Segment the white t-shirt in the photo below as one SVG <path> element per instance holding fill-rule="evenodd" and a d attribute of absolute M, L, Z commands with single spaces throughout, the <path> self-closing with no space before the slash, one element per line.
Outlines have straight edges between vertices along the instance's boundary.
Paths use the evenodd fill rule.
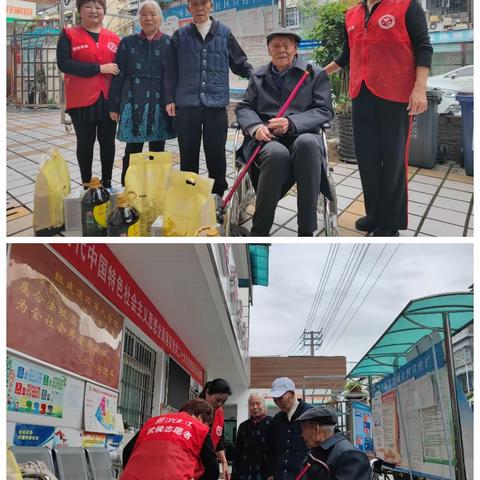
<path fill-rule="evenodd" d="M 210 29 L 212 24 L 212 20 L 210 19 L 203 23 L 195 23 L 194 21 L 194 24 L 201 35 L 204 40 L 205 38 L 208 33 Z"/>

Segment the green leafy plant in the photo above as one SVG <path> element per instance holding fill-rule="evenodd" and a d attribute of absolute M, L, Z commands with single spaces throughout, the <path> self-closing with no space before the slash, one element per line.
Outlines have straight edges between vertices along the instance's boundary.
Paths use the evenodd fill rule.
<path fill-rule="evenodd" d="M 335 59 L 343 50 L 345 26 L 345 13 L 347 9 L 346 5 L 337 1 L 333 2 L 329 2 L 315 7 L 310 5 L 314 0 L 305 0 L 301 3 L 306 5 L 306 10 L 312 13 L 315 17 L 315 21 L 311 29 L 307 34 L 310 39 L 315 39 L 320 41 L 321 45 L 313 50 L 313 58 L 316 63 L 321 66 L 325 66 Z M 345 113 L 350 111 L 351 103 L 348 94 L 348 87 L 349 77 L 348 68 L 344 68 L 338 73 L 331 75 L 330 79 L 332 90 L 334 107 L 337 113 Z"/>

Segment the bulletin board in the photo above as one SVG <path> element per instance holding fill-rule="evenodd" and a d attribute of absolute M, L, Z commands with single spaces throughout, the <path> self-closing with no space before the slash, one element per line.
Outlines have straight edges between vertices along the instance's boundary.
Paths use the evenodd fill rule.
<path fill-rule="evenodd" d="M 401 469 L 411 469 L 415 475 L 438 479 L 446 479 L 455 478 L 453 464 L 455 460 L 455 451 L 447 372 L 442 344 L 438 343 L 435 347 L 436 368 L 432 349 L 427 350 L 400 368 L 393 374 L 372 386 L 372 430 L 376 456 L 396 465 Z"/>

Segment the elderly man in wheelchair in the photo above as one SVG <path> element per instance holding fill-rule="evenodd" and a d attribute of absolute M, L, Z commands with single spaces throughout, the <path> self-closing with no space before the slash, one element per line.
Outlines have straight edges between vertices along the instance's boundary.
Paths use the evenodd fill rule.
<path fill-rule="evenodd" d="M 327 173 L 325 145 L 321 133 L 322 126 L 332 118 L 331 91 L 327 74 L 314 66 L 283 116 L 276 119 L 278 113 L 307 68 L 307 63 L 297 57 L 297 48 L 300 38 L 296 33 L 284 28 L 278 28 L 267 34 L 267 46 L 271 62 L 255 71 L 252 75 L 243 100 L 237 106 L 236 115 L 244 136 L 241 155 L 248 159 L 260 141 L 264 145 L 255 161 L 251 174 L 256 193 L 255 211 L 250 236 L 268 236 L 273 224 L 277 204 L 293 185 L 297 184 L 298 236 L 312 236 L 317 229 L 317 204 L 322 185 L 327 179 Z"/>

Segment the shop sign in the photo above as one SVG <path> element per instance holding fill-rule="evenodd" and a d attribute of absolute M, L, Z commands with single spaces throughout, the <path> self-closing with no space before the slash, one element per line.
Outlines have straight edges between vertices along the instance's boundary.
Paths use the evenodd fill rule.
<path fill-rule="evenodd" d="M 36 3 L 34 2 L 18 0 L 7 0 L 6 13 L 6 17 L 10 19 L 30 20 L 34 18 L 36 14 Z"/>
<path fill-rule="evenodd" d="M 474 40 L 473 30 L 458 30 L 438 32 L 429 32 L 430 40 L 432 44 L 446 43 L 469 42 L 473 42 Z"/>
<path fill-rule="evenodd" d="M 243 10 L 264 7 L 273 7 L 272 3 L 277 4 L 277 0 L 271 1 L 273 0 L 215 0 L 215 12 L 219 12 L 227 10 Z M 174 6 L 174 7 L 164 9 L 163 14 L 166 19 L 171 16 L 175 16 L 179 19 L 184 19 L 191 18 L 191 14 L 188 10 L 188 6 L 185 4 Z"/>
<path fill-rule="evenodd" d="M 239 296 L 239 284 L 236 266 L 232 251 L 232 246 L 229 244 L 224 244 L 223 248 L 222 267 L 226 280 L 225 296 L 226 295 L 229 312 L 233 323 L 235 327 L 237 340 L 241 349 L 246 352 L 248 349 L 248 328 L 246 323 L 243 318 L 243 303 Z"/>
<path fill-rule="evenodd" d="M 7 410 L 17 412 L 50 417 L 63 418 L 64 396 L 66 387 L 67 377 L 64 375 L 42 366 L 36 365 L 23 359 L 17 358 L 7 355 Z"/>
<path fill-rule="evenodd" d="M 111 391 L 87 382 L 85 391 L 84 404 L 84 423 L 85 431 L 101 433 L 115 433 L 115 419 L 117 411 L 117 403 L 118 397 L 117 393 Z"/>
<path fill-rule="evenodd" d="M 143 292 L 125 268 L 105 244 L 95 244 L 82 243 L 78 244 L 55 244 L 50 247 L 58 252 L 95 286 L 99 292 L 107 298 L 126 316 L 157 344 L 164 351 L 183 367 L 197 382 L 203 384 L 204 369 L 195 358 L 149 299 Z"/>
<path fill-rule="evenodd" d="M 7 347 L 107 386 L 117 389 L 119 384 L 123 327 L 123 317 L 56 256 L 43 245 L 14 244 L 11 248 L 8 269 L 7 298 Z"/>

